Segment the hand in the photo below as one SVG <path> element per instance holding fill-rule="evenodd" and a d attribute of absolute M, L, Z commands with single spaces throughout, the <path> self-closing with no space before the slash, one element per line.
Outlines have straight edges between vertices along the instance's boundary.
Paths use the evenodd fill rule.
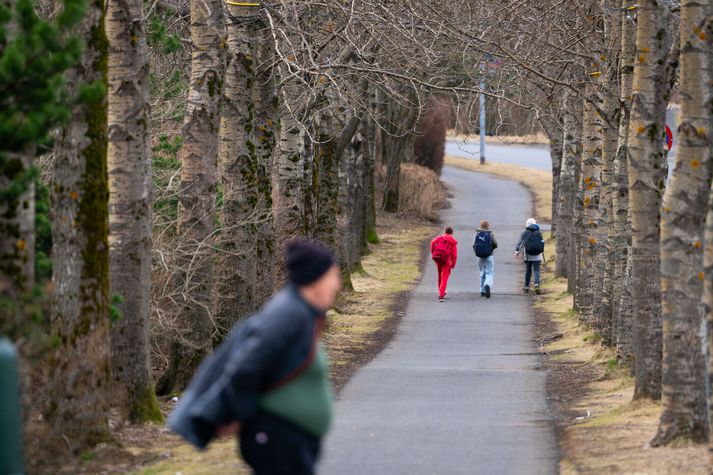
<path fill-rule="evenodd" d="M 220 437 L 226 437 L 233 436 L 237 435 L 240 429 L 240 424 L 237 420 L 227 425 L 219 427 L 216 434 Z"/>

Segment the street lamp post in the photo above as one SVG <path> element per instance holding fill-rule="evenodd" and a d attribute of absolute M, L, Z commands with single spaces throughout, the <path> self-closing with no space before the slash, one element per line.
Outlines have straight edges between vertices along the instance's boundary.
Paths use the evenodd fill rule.
<path fill-rule="evenodd" d="M 486 109 L 485 104 L 486 98 L 484 92 L 486 86 L 484 74 L 481 79 L 480 86 L 479 102 L 480 110 L 479 126 L 480 136 L 480 165 L 485 164 L 485 139 L 486 117 Z"/>

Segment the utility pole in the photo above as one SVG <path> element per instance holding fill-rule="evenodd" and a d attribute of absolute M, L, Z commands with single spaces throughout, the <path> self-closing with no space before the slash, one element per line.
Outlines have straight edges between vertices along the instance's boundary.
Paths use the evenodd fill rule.
<path fill-rule="evenodd" d="M 486 117 L 486 111 L 485 104 L 486 98 L 484 92 L 486 86 L 485 77 L 483 73 L 480 84 L 480 92 L 479 96 L 480 114 L 479 128 L 480 134 L 480 165 L 485 164 L 485 139 Z M 481 68 L 481 71 L 485 72 L 485 68 Z"/>

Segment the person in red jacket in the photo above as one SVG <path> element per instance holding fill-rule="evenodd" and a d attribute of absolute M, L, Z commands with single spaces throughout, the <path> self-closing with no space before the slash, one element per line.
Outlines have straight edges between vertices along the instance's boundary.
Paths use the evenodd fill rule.
<path fill-rule="evenodd" d="M 457 261 L 457 242 L 453 236 L 453 227 L 447 226 L 444 234 L 437 237 L 431 242 L 430 250 L 432 258 L 436 264 L 438 273 L 438 279 L 439 301 L 443 302 L 447 294 L 446 290 L 448 280 L 452 270 L 455 266 Z"/>

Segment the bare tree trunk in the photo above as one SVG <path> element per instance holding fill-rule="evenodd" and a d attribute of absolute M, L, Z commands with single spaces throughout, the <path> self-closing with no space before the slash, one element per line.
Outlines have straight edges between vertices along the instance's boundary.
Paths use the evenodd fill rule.
<path fill-rule="evenodd" d="M 379 239 L 376 227 L 376 193 L 375 170 L 379 163 L 376 156 L 377 151 L 380 151 L 380 144 L 377 138 L 381 130 L 372 120 L 365 127 L 365 134 L 367 138 L 368 144 L 365 151 L 364 178 L 365 200 L 365 209 L 366 213 L 365 222 L 365 252 L 368 248 L 367 243 L 379 243 Z"/>
<path fill-rule="evenodd" d="M 604 345 L 609 346 L 613 345 L 613 290 L 617 283 L 613 278 L 615 264 L 609 257 L 614 253 L 612 236 L 613 222 L 613 196 L 616 192 L 616 184 L 614 178 L 614 169 L 618 143 L 620 106 L 620 93 L 617 78 L 618 54 L 621 49 L 621 15 L 605 16 L 605 60 L 601 67 L 606 73 L 603 81 L 602 122 L 602 163 L 599 236 L 602 243 L 597 261 L 596 281 L 601 290 L 595 289 L 601 297 L 595 300 L 595 315 Z M 617 6 L 618 0 L 603 0 L 603 11 L 618 11 Z"/>
<path fill-rule="evenodd" d="M 69 124 L 60 132 L 55 144 L 55 153 L 53 193 L 53 290 L 51 311 L 52 333 L 57 345 L 50 361 L 50 379 L 48 389 L 50 404 L 46 415 L 56 436 L 65 440 L 75 452 L 110 438 L 107 419 L 109 406 L 107 389 L 111 380 L 109 328 L 109 278 L 107 148 L 107 104 L 104 92 L 107 79 L 107 56 L 108 44 L 104 26 L 105 11 L 102 1 L 90 3 L 77 33 L 87 40 L 79 65 L 68 73 L 68 84 L 74 85 L 74 93 L 79 84 L 91 84 L 92 93 L 85 95 L 87 99 L 73 107 Z"/>
<path fill-rule="evenodd" d="M 280 114 L 280 148 L 278 156 L 276 189 L 274 194 L 276 230 L 281 247 L 292 238 L 304 235 L 304 215 L 305 199 L 303 185 L 305 166 L 305 155 L 302 127 L 288 109 L 286 103 L 286 97 L 295 97 L 298 93 L 296 86 L 293 82 L 289 82 L 282 87 L 282 104 Z"/>
<path fill-rule="evenodd" d="M 274 160 L 277 149 L 279 114 L 279 100 L 276 83 L 276 73 L 271 63 L 274 58 L 274 47 L 269 26 L 263 21 L 258 43 L 257 57 L 259 61 L 256 80 L 255 117 L 258 173 L 257 177 L 258 193 L 257 257 L 258 261 L 257 271 L 256 304 L 261 305 L 272 295 L 276 286 L 276 274 L 275 270 L 278 266 L 277 244 L 273 211 L 273 191 L 272 180 Z"/>
<path fill-rule="evenodd" d="M 255 310 L 255 300 L 257 269 L 257 227 L 259 207 L 257 146 L 254 131 L 255 111 L 254 90 L 256 86 L 255 64 L 256 32 L 253 8 L 226 5 L 228 51 L 220 128 L 220 142 L 218 156 L 218 165 L 223 194 L 223 205 L 221 211 L 221 228 L 218 240 L 219 251 L 216 262 L 214 308 L 221 339 L 228 333 L 235 323 Z"/>
<path fill-rule="evenodd" d="M 581 122 L 577 120 L 578 113 L 581 109 L 581 101 L 573 97 L 573 93 L 568 93 L 563 103 L 564 118 L 563 156 L 560 174 L 557 209 L 556 218 L 559 230 L 556 247 L 556 275 L 567 278 L 570 285 L 574 285 L 576 276 L 575 259 L 575 243 L 573 239 L 575 220 L 575 203 L 577 199 L 578 177 L 577 171 L 581 157 L 580 152 Z"/>
<path fill-rule="evenodd" d="M 550 154 L 552 165 L 552 173 L 553 181 L 551 214 L 552 218 L 551 223 L 551 233 L 552 237 L 557 237 L 557 205 L 559 197 L 560 183 L 560 179 L 562 167 L 562 162 L 564 153 L 563 148 L 564 141 L 562 132 L 559 127 L 555 127 L 555 131 L 550 133 Z"/>
<path fill-rule="evenodd" d="M 108 137 L 109 227 L 110 283 L 111 295 L 121 295 L 122 301 L 118 306 L 123 316 L 113 323 L 111 332 L 112 365 L 115 403 L 132 421 L 163 420 L 154 392 L 150 368 L 149 327 L 151 279 L 152 214 L 153 208 L 151 160 L 148 52 L 143 25 L 143 3 L 139 0 L 109 0 L 107 6 L 106 29 L 110 47 L 108 69 L 109 92 L 108 99 Z"/>
<path fill-rule="evenodd" d="M 602 144 L 601 136 L 602 120 L 596 109 L 601 107 L 601 99 L 598 92 L 595 92 L 593 86 L 588 86 L 586 97 L 590 100 L 585 100 L 583 118 L 582 175 L 581 183 L 583 198 L 582 204 L 583 210 L 581 245 L 581 256 L 576 293 L 580 317 L 587 325 L 595 325 L 593 309 L 596 290 L 596 275 L 595 270 L 598 263 L 598 254 L 603 243 L 600 241 L 599 230 L 600 219 L 599 204 L 601 193 L 601 166 Z"/>
<path fill-rule="evenodd" d="M 316 127 L 316 134 L 317 140 L 314 146 L 314 164 L 315 170 L 314 175 L 316 179 L 313 184 L 313 191 L 312 195 L 315 207 L 313 237 L 319 240 L 336 252 L 337 248 L 337 226 L 339 185 L 339 158 L 337 154 L 337 145 L 333 135 L 335 126 L 333 118 L 321 117 Z"/>
<path fill-rule="evenodd" d="M 182 129 L 184 142 L 179 154 L 181 165 L 177 232 L 182 238 L 181 247 L 175 251 L 179 270 L 175 276 L 176 287 L 183 298 L 178 304 L 176 319 L 179 332 L 172 344 L 169 367 L 159 386 L 159 392 L 165 394 L 176 388 L 183 388 L 189 381 L 196 367 L 210 348 L 214 329 L 210 311 L 213 277 L 213 242 L 217 172 L 218 136 L 220 121 L 220 108 L 223 86 L 225 51 L 225 33 L 222 2 L 218 0 L 191 0 L 191 29 L 192 51 L 190 86 L 186 116 Z"/>
<path fill-rule="evenodd" d="M 646 0 L 638 2 L 637 17 L 637 59 L 634 70 L 632 107 L 629 137 L 629 186 L 632 226 L 632 261 L 631 282 L 634 325 L 635 374 L 636 386 L 634 399 L 646 398 L 657 399 L 661 398 L 661 297 L 659 239 L 660 205 L 664 187 L 665 153 L 662 146 L 663 128 L 668 97 L 664 97 L 666 60 L 669 50 L 669 29 L 670 7 L 668 2 L 660 0 Z"/>
<path fill-rule="evenodd" d="M 711 41 L 711 4 L 694 0 L 684 0 L 681 5 L 680 91 L 682 121 L 678 130 L 679 143 L 674 169 L 663 199 L 661 226 L 661 269 L 663 336 L 663 357 L 662 396 L 664 409 L 653 445 L 664 445 L 681 438 L 702 442 L 707 440 L 708 432 L 706 406 L 705 363 L 700 334 L 703 322 L 701 300 L 703 289 L 703 246 L 707 203 L 711 187 L 711 128 L 713 124 L 713 104 L 710 87 L 713 52 Z"/>
<path fill-rule="evenodd" d="M 381 133 L 383 159 L 386 163 L 386 175 L 383 204 L 384 212 L 398 212 L 400 175 L 401 164 L 409 158 L 404 155 L 413 149 L 414 134 L 410 133 L 416 122 L 417 112 L 414 108 L 408 109 L 390 100 L 385 107 L 386 122 L 383 126 L 387 129 Z"/>
<path fill-rule="evenodd" d="M 612 206 L 612 214 L 609 237 L 610 241 L 609 261 L 613 264 L 612 314 L 614 335 L 613 339 L 616 343 L 618 358 L 627 363 L 632 362 L 632 325 L 631 294 L 629 290 L 631 230 L 628 195 L 628 134 L 629 128 L 636 42 L 636 24 L 630 12 L 636 0 L 622 0 L 621 7 L 623 12 L 622 21 L 621 48 L 619 74 L 620 82 L 620 116 L 617 153 L 614 160 Z M 627 293 L 626 300 L 622 297 Z"/>

